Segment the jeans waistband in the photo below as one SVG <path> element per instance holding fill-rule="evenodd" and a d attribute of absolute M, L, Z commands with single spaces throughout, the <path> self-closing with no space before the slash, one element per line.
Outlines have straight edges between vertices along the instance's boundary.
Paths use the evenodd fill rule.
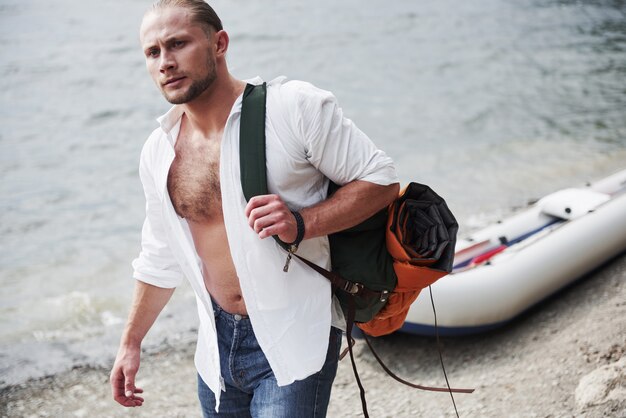
<path fill-rule="evenodd" d="M 211 299 L 216 318 L 219 316 L 232 322 L 248 323 L 250 318 L 246 315 L 238 314 L 233 314 L 226 311 L 212 298 Z"/>

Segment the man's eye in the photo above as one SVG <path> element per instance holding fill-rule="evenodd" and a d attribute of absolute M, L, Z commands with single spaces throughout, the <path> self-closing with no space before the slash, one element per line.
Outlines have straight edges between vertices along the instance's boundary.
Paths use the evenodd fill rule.
<path fill-rule="evenodd" d="M 173 44 L 174 47 L 177 48 L 181 47 L 186 43 L 183 41 L 174 41 Z"/>
<path fill-rule="evenodd" d="M 148 51 L 147 55 L 150 57 L 154 57 L 158 56 L 159 52 L 160 51 L 156 49 L 152 49 Z"/>

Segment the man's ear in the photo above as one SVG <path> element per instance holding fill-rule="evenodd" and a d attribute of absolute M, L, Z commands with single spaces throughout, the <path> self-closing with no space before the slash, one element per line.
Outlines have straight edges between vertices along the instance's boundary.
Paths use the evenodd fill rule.
<path fill-rule="evenodd" d="M 226 31 L 222 30 L 215 32 L 214 36 L 215 42 L 215 51 L 217 56 L 223 56 L 226 54 L 229 44 L 229 37 Z"/>

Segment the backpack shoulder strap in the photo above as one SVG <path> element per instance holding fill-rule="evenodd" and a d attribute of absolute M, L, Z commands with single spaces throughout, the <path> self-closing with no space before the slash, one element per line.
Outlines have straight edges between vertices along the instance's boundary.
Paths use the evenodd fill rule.
<path fill-rule="evenodd" d="M 256 195 L 268 194 L 266 174 L 265 129 L 266 105 L 266 83 L 258 85 L 247 84 L 243 93 L 240 126 L 240 170 L 243 193 L 247 202 Z"/>
<path fill-rule="evenodd" d="M 265 130 L 266 108 L 266 82 L 259 85 L 247 84 L 243 93 L 240 126 L 240 173 L 242 189 L 246 202 L 255 196 L 268 194 L 266 168 L 266 139 Z M 280 240 L 277 236 L 272 236 L 281 247 L 288 250 L 288 245 Z"/>

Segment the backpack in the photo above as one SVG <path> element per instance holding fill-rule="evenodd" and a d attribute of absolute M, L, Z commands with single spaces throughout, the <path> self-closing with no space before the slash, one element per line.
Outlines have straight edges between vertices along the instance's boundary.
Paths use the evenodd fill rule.
<path fill-rule="evenodd" d="M 417 297 L 420 291 L 451 271 L 458 226 L 445 201 L 427 186 L 411 182 L 392 204 L 354 227 L 329 235 L 332 273 L 299 258 L 325 276 L 331 273 L 329 278 L 335 287 L 335 292 L 346 314 L 350 315 L 350 305 L 354 305 L 354 321 L 367 335 L 380 336 L 394 332 L 402 326 L 410 305 Z M 247 85 L 243 95 L 240 135 L 240 163 L 242 190 L 247 201 L 254 196 L 268 193 L 265 161 L 265 100 L 266 88 L 264 83 L 257 86 Z M 341 187 L 331 182 L 329 186 L 329 196 Z M 419 211 L 430 211 L 430 216 L 415 217 Z M 275 236 L 276 241 L 287 251 L 291 251 L 287 245 Z"/>
<path fill-rule="evenodd" d="M 276 242 L 288 252 L 288 261 L 293 255 L 325 277 L 331 282 L 346 317 L 348 347 L 356 379 L 360 389 L 364 415 L 368 417 L 363 388 L 357 372 L 352 349 L 354 343 L 351 336 L 354 323 L 364 332 L 372 336 L 379 336 L 391 333 L 401 328 L 411 305 L 417 298 L 421 290 L 449 273 L 452 269 L 458 224 L 443 199 L 427 186 L 417 183 L 410 183 L 392 204 L 354 227 L 329 235 L 332 270 L 329 271 L 300 256 L 288 245 L 275 236 Z M 240 128 L 240 165 L 242 189 L 246 200 L 258 195 L 268 194 L 266 171 L 265 144 L 266 83 L 255 86 L 248 83 L 243 94 Z M 387 368 L 374 351 L 365 334 L 367 345 L 387 373 L 400 382 L 416 388 L 437 391 L 471 393 L 473 389 L 434 388 L 413 384 L 399 378 Z M 331 182 L 329 186 L 329 196 L 341 187 Z"/>

